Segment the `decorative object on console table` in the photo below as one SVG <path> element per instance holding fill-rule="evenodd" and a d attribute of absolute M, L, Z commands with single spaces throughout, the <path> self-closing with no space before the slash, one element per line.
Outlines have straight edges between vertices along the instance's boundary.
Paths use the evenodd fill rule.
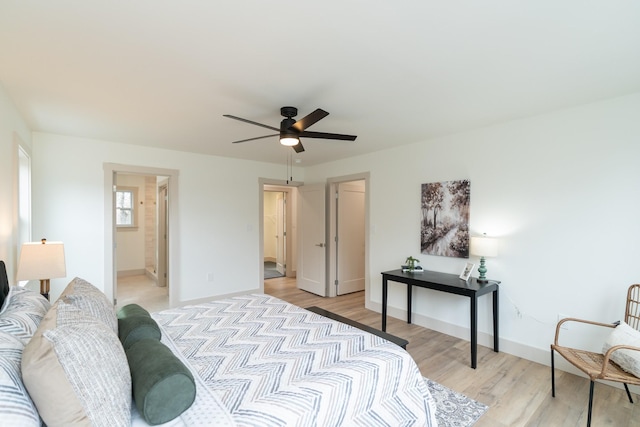
<path fill-rule="evenodd" d="M 485 257 L 493 257 L 497 256 L 497 242 L 495 239 L 487 237 L 485 232 L 481 237 L 476 236 L 471 238 L 471 253 L 474 255 L 480 256 L 480 264 L 478 271 L 480 274 L 477 280 L 480 283 L 487 283 L 488 281 L 486 274 L 487 270 L 485 264 Z"/>
<path fill-rule="evenodd" d="M 48 242 L 43 238 L 40 243 L 34 242 L 24 243 L 21 250 L 16 280 L 40 280 L 40 292 L 49 301 L 50 281 L 51 278 L 59 278 L 66 277 L 66 270 L 64 250 L 64 246 L 62 242 Z"/>
<path fill-rule="evenodd" d="M 406 265 L 401 266 L 402 271 L 414 273 L 415 272 L 420 272 L 424 271 L 422 267 L 416 264 L 420 262 L 418 259 L 414 258 L 410 256 L 405 260 Z"/>
<path fill-rule="evenodd" d="M 460 275 L 459 278 L 465 281 L 467 281 L 468 280 L 475 265 L 475 264 L 468 262 Z"/>

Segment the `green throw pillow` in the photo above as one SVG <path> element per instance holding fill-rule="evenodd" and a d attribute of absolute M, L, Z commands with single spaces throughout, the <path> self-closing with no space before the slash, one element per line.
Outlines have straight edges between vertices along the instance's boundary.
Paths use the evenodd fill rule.
<path fill-rule="evenodd" d="M 125 350 L 138 341 L 144 339 L 154 339 L 159 341 L 161 338 L 161 332 L 158 325 L 145 309 L 135 304 L 130 304 L 120 309 L 117 314 L 118 318 L 118 335 Z"/>
<path fill-rule="evenodd" d="M 191 406 L 195 398 L 196 388 L 192 374 L 182 362 L 162 343 L 153 339 L 143 339 L 133 344 L 126 352 L 132 378 L 132 385 L 134 402 L 141 416 L 151 425 L 162 424 L 174 419 Z"/>

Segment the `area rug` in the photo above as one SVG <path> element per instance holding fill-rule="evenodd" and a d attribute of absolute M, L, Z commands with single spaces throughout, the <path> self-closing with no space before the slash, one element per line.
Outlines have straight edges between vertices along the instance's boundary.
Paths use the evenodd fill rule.
<path fill-rule="evenodd" d="M 277 271 L 276 267 L 276 263 L 274 262 L 265 261 L 264 264 L 264 277 L 265 281 L 267 279 L 283 277 L 283 276 L 284 275 Z"/>
<path fill-rule="evenodd" d="M 469 398 L 438 383 L 427 378 L 425 378 L 428 388 L 436 403 L 436 417 L 439 427 L 468 427 L 473 426 L 478 419 L 486 412 L 488 406 Z"/>

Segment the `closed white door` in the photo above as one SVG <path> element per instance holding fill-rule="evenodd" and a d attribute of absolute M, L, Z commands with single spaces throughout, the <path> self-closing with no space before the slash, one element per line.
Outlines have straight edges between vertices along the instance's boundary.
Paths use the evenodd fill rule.
<path fill-rule="evenodd" d="M 365 290 L 365 284 L 365 196 L 364 185 L 348 183 L 341 183 L 338 187 L 336 228 L 337 228 L 337 240 L 336 244 L 337 252 L 337 288 L 336 293 L 340 295 Z"/>
<path fill-rule="evenodd" d="M 325 201 L 325 184 L 320 184 L 299 187 L 298 232 L 298 255 L 297 284 L 298 288 L 321 296 L 327 296 L 326 280 Z"/>

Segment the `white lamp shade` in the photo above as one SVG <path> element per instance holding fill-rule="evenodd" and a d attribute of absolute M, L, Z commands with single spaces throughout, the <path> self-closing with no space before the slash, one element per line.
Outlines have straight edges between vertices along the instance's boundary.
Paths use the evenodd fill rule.
<path fill-rule="evenodd" d="M 471 253 L 474 255 L 486 257 L 494 257 L 498 255 L 497 246 L 497 240 L 492 238 L 484 237 L 471 237 Z"/>
<path fill-rule="evenodd" d="M 66 277 L 66 271 L 64 251 L 64 246 L 62 242 L 48 242 L 44 243 L 38 242 L 31 242 L 29 243 L 24 243 L 21 250 L 16 280 L 20 281 L 25 280 L 42 280 Z"/>

